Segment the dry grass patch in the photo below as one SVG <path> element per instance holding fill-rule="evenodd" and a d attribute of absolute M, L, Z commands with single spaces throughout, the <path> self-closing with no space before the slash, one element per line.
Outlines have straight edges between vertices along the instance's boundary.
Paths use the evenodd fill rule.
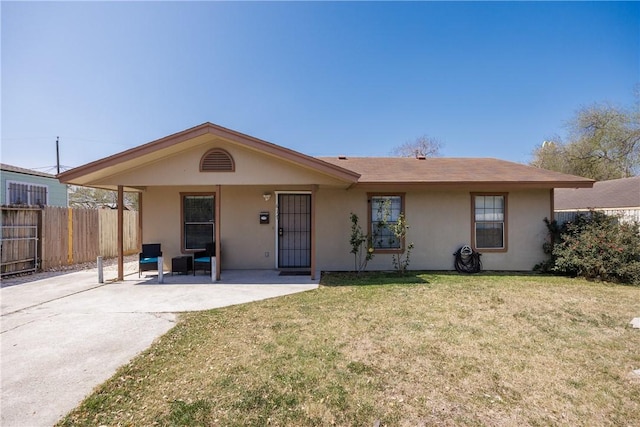
<path fill-rule="evenodd" d="M 609 285 L 555 277 L 433 274 L 421 274 L 402 279 L 381 274 L 364 278 L 330 274 L 322 281 L 346 286 L 324 286 L 315 291 L 239 306 L 182 315 L 180 323 L 140 356 L 123 368 L 59 424 L 66 425 L 371 425 L 378 419 L 384 425 L 640 425 L 640 381 L 629 374 L 640 367 L 640 331 L 629 328 L 629 320 L 640 315 L 640 288 Z"/>

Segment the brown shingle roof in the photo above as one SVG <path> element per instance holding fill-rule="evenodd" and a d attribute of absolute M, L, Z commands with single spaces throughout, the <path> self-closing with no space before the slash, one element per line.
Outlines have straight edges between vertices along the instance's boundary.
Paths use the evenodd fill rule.
<path fill-rule="evenodd" d="M 421 184 L 515 184 L 521 185 L 526 184 L 543 188 L 566 187 L 590 187 L 593 181 L 589 179 L 542 169 L 507 161 L 490 158 L 428 158 L 422 159 L 394 157 L 348 157 L 344 158 L 330 157 L 319 157 L 324 161 L 351 170 L 360 174 L 359 184 L 392 183 Z"/>
<path fill-rule="evenodd" d="M 558 210 L 581 209 L 612 208 L 640 207 L 640 176 L 635 177 L 604 181 L 594 183 L 593 188 L 569 189 L 559 189 L 554 192 L 554 208 Z"/>

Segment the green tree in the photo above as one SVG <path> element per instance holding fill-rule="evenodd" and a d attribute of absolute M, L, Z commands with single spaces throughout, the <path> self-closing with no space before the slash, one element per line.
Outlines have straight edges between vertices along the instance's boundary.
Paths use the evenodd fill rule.
<path fill-rule="evenodd" d="M 566 162 L 565 154 L 564 153 L 565 147 L 562 143 L 560 137 L 554 137 L 553 139 L 543 142 L 542 145 L 534 149 L 533 158 L 529 165 L 544 169 L 568 173 L 569 168 Z"/>
<path fill-rule="evenodd" d="M 634 176 L 640 174 L 640 113 L 637 108 L 628 110 L 605 104 L 596 104 L 581 109 L 569 123 L 568 143 L 564 143 L 558 138 L 554 141 L 544 143 L 533 150 L 531 165 L 542 168 L 586 177 L 600 181 Z"/>

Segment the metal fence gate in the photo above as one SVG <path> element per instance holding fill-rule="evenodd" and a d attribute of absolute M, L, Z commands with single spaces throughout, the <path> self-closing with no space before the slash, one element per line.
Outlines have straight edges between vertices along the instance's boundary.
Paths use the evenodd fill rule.
<path fill-rule="evenodd" d="M 16 209 L 6 208 L 2 207 L 2 213 L 0 253 L 0 276 L 11 274 L 34 272 L 38 269 L 38 255 L 40 219 L 41 211 L 38 209 L 26 209 L 22 208 Z"/>

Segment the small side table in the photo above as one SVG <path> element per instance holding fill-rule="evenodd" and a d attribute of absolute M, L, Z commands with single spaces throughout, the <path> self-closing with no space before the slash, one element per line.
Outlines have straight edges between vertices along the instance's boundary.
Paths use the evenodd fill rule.
<path fill-rule="evenodd" d="M 181 256 L 177 257 L 172 257 L 172 265 L 171 274 L 176 273 L 182 273 L 186 275 L 191 270 L 193 270 L 193 258 L 190 256 Z"/>

